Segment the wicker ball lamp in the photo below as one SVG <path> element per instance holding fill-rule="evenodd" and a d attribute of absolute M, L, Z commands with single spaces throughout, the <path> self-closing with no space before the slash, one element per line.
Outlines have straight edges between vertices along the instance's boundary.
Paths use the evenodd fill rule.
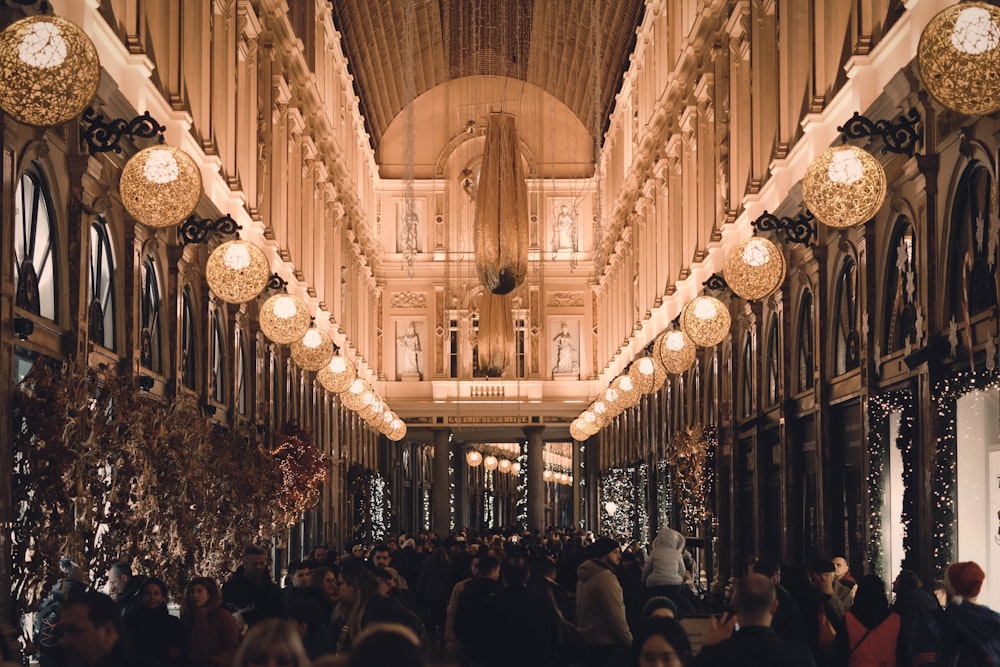
<path fill-rule="evenodd" d="M 1000 109 L 1000 10 L 995 6 L 982 2 L 962 2 L 940 11 L 924 28 L 918 45 L 917 60 L 920 77 L 929 93 L 945 107 L 965 115 L 988 115 Z"/>
<path fill-rule="evenodd" d="M 301 298 L 295 295 L 287 294 L 278 294 L 269 298 L 261 307 L 259 315 L 259 321 L 262 332 L 273 342 L 279 344 L 289 344 L 302 338 L 310 327 L 311 319 L 307 306 Z"/>
<path fill-rule="evenodd" d="M 356 379 L 356 368 L 353 362 L 349 358 L 338 355 L 332 357 L 327 365 L 319 370 L 317 374 L 317 378 L 323 387 L 328 391 L 332 393 L 340 393 L 346 391 Z"/>
<path fill-rule="evenodd" d="M 729 331 L 731 323 L 731 317 L 725 305 L 713 296 L 703 295 L 697 297 L 687 304 L 682 314 L 681 323 L 682 329 L 695 344 L 702 347 L 711 347 L 722 341 Z"/>
<path fill-rule="evenodd" d="M 312 326 L 306 332 L 301 339 L 291 344 L 291 356 L 294 362 L 302 369 L 308 371 L 319 371 L 328 365 L 334 354 L 334 345 L 332 339 L 328 333 Z"/>
<path fill-rule="evenodd" d="M 96 92 L 100 77 L 100 65 L 97 52 L 91 40 L 79 26 L 60 17 L 45 15 L 36 15 L 16 21 L 8 26 L 0 35 L 0 108 L 19 122 L 37 127 L 48 127 L 61 124 L 81 114 L 91 102 Z"/>
<path fill-rule="evenodd" d="M 158 228 L 169 227 L 180 223 L 194 211 L 202 192 L 202 180 L 200 171 L 192 158 L 180 149 L 165 145 L 157 145 L 142 150 L 131 157 L 122 170 L 120 184 L 120 192 L 123 205 L 134 218 L 145 225 Z"/>
<path fill-rule="evenodd" d="M 265 254 L 257 245 L 241 239 L 223 243 L 212 251 L 206 264 L 206 280 L 213 293 L 219 298 L 228 303 L 238 304 L 247 302 L 259 295 L 267 285 L 270 268 Z"/>
<path fill-rule="evenodd" d="M 694 362 L 696 355 L 696 346 L 687 334 L 679 330 L 671 330 L 663 333 L 657 338 L 654 347 L 654 351 L 666 372 L 673 374 L 679 374 L 688 370 Z"/>
<path fill-rule="evenodd" d="M 738 244 L 728 253 L 723 272 L 726 282 L 735 294 L 746 300 L 757 300 L 766 297 L 779 288 L 785 277 L 786 267 L 783 255 L 776 245 L 767 239 L 761 237 L 753 236 Z"/>
<path fill-rule="evenodd" d="M 848 145 L 829 148 L 815 157 L 809 165 L 802 181 L 802 195 L 808 208 L 818 220 L 831 227 L 844 228 L 865 223 L 874 216 L 882 205 L 886 194 L 886 175 L 880 163 L 868 151 Z"/>

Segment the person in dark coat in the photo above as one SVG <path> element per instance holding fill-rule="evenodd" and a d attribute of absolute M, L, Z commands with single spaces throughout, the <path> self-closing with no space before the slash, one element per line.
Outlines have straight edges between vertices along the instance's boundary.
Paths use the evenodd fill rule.
<path fill-rule="evenodd" d="M 781 569 L 779 564 L 774 558 L 763 558 L 754 563 L 753 572 L 767 576 L 774 583 L 778 606 L 771 624 L 772 628 L 780 638 L 808 643 L 805 624 L 803 622 L 801 611 L 789 592 L 781 584 Z"/>
<path fill-rule="evenodd" d="M 127 562 L 121 561 L 112 565 L 108 573 L 109 587 L 121 611 L 123 620 L 127 623 L 131 615 L 141 608 L 142 604 L 140 592 L 145 582 L 145 577 L 133 574 L 131 567 Z"/>
<path fill-rule="evenodd" d="M 734 602 L 735 616 L 725 617 L 717 627 L 717 631 L 709 640 L 709 645 L 703 647 L 694 664 L 700 667 L 741 667 L 745 665 L 766 665 L 770 667 L 816 667 L 809 646 L 803 643 L 779 638 L 770 625 L 777 607 L 775 587 L 772 581 L 763 575 L 754 573 L 745 576 L 738 582 Z M 739 630 L 733 633 L 733 627 L 739 624 Z"/>
<path fill-rule="evenodd" d="M 900 616 L 891 610 L 886 598 L 884 582 L 877 575 L 865 575 L 860 579 L 851 608 L 844 614 L 844 632 L 839 632 L 836 638 L 837 664 L 852 667 L 864 667 L 870 665 L 886 665 L 899 664 L 906 655 L 901 650 L 906 642 L 900 642 Z"/>
<path fill-rule="evenodd" d="M 427 632 L 433 638 L 440 638 L 443 642 L 448 603 L 454 583 L 451 572 L 451 567 L 446 550 L 442 547 L 436 547 L 428 558 L 424 562 L 417 588 L 417 593 L 427 610 Z"/>
<path fill-rule="evenodd" d="M 648 665 L 670 665 L 675 663 L 683 667 L 691 664 L 691 646 L 690 641 L 684 629 L 677 620 L 671 617 L 653 617 L 645 621 L 635 639 L 632 650 L 632 664 L 641 667 Z M 658 596 L 650 599 L 671 599 L 665 596 Z"/>
<path fill-rule="evenodd" d="M 949 596 L 949 605 L 940 615 L 942 635 L 939 664 L 962 667 L 982 667 L 1000 665 L 1000 613 L 977 603 L 985 577 L 983 569 L 973 561 L 952 563 L 946 571 L 945 583 Z"/>
<path fill-rule="evenodd" d="M 130 655 L 128 639 L 124 636 L 119 606 L 110 597 L 97 591 L 89 590 L 76 592 L 68 596 L 63 605 L 60 623 L 62 633 L 61 644 L 69 663 L 77 667 L 141 667 L 146 664 Z"/>
<path fill-rule="evenodd" d="M 272 580 L 268 571 L 267 557 L 264 551 L 250 544 L 244 551 L 242 564 L 228 581 L 222 586 L 222 597 L 224 604 L 243 611 L 242 616 L 249 627 L 265 618 L 284 618 L 285 614 L 281 590 Z"/>
<path fill-rule="evenodd" d="M 132 644 L 132 652 L 135 657 L 151 667 L 174 667 L 185 664 L 185 635 L 183 626 L 180 620 L 169 613 L 167 606 L 169 596 L 166 584 L 158 578 L 151 577 L 146 579 L 140 592 L 141 607 L 130 616 L 126 623 L 126 629 Z"/>
<path fill-rule="evenodd" d="M 60 643 L 61 631 L 59 623 L 64 602 L 70 596 L 87 590 L 89 584 L 82 568 L 66 556 L 60 560 L 59 567 L 64 576 L 56 582 L 49 595 L 41 604 L 35 618 L 32 639 L 38 653 L 40 667 L 60 667 L 66 664 L 63 648 Z"/>
<path fill-rule="evenodd" d="M 221 607 L 221 595 L 217 584 L 213 579 L 206 577 L 193 577 L 187 587 L 181 607 L 181 620 L 184 627 L 188 653 L 188 667 L 230 667 L 239 644 L 239 635 L 236 622 L 232 614 L 226 609 Z"/>
<path fill-rule="evenodd" d="M 934 595 L 923 588 L 922 582 L 916 573 L 907 569 L 901 570 L 893 584 L 894 599 L 892 610 L 901 616 L 901 641 L 903 654 L 899 663 L 900 667 L 927 667 L 936 663 L 936 643 L 939 631 L 936 615 L 940 608 Z"/>

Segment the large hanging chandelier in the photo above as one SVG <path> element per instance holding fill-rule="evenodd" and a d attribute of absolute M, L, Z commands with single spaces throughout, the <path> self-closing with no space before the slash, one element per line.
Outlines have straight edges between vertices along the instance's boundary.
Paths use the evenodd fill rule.
<path fill-rule="evenodd" d="M 122 170 L 120 182 L 120 193 L 123 205 L 134 218 L 143 224 L 152 227 L 169 227 L 180 223 L 192 213 L 197 205 L 202 193 L 202 180 L 200 171 L 192 158 L 185 152 L 175 147 L 166 145 L 157 145 L 142 150 L 131 157 Z"/>
<path fill-rule="evenodd" d="M 302 338 L 310 327 L 311 318 L 307 305 L 300 297 L 290 294 L 278 294 L 269 298 L 261 307 L 259 315 L 259 323 L 262 331 L 268 339 L 277 344 L 289 344 Z"/>
<path fill-rule="evenodd" d="M 702 347 L 711 347 L 722 341 L 728 333 L 731 325 L 731 318 L 727 308 L 723 303 L 714 297 L 707 295 L 697 297 L 687 304 L 682 313 L 681 320 L 682 329 L 695 344 Z"/>
<path fill-rule="evenodd" d="M 742 241 L 728 253 L 723 272 L 725 280 L 732 291 L 742 298 L 750 301 L 764 298 L 779 288 L 785 277 L 785 259 L 776 245 L 767 239 L 755 235 Z"/>
<path fill-rule="evenodd" d="M 502 377 L 513 355 L 514 330 L 511 312 L 513 300 L 509 294 L 500 295 L 484 293 L 481 303 L 477 348 L 478 352 L 479 367 L 487 377 Z"/>
<path fill-rule="evenodd" d="M 490 113 L 488 118 L 483 159 L 477 193 L 474 232 L 475 266 L 480 283 L 493 294 L 509 294 L 524 281 L 527 272 L 528 256 L 528 224 L 529 214 L 527 193 L 514 115 L 503 113 Z"/>
<path fill-rule="evenodd" d="M 883 203 L 886 193 L 886 175 L 880 163 L 868 151 L 849 145 L 843 145 L 830 148 L 817 155 L 810 163 L 802 180 L 802 196 L 808 208 L 818 220 L 832 227 L 843 228 L 865 223 L 875 215 Z"/>
<path fill-rule="evenodd" d="M 95 96 L 100 77 L 100 64 L 94 44 L 80 27 L 63 18 L 49 15 L 38 15 L 15 21 L 0 34 L 0 108 L 19 122 L 34 126 L 47 127 L 61 124 L 81 114 Z"/>
<path fill-rule="evenodd" d="M 206 264 L 206 280 L 213 293 L 219 298 L 228 303 L 244 303 L 258 296 L 266 286 L 270 275 L 270 268 L 264 252 L 256 245 L 241 239 L 223 243 L 212 251 Z"/>
<path fill-rule="evenodd" d="M 966 115 L 988 115 L 1000 109 L 1000 9 L 984 2 L 961 2 L 945 9 L 932 18 L 923 31 L 918 45 L 917 58 L 920 77 L 927 91 L 945 107 Z"/>

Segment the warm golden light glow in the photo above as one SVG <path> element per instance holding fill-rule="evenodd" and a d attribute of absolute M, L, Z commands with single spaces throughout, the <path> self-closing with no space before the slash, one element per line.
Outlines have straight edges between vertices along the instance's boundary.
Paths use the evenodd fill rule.
<path fill-rule="evenodd" d="M 874 216 L 882 205 L 886 194 L 886 176 L 881 164 L 868 152 L 852 146 L 836 146 L 823 151 L 812 160 L 802 180 L 802 195 L 808 208 L 818 220 L 832 227 L 843 228 L 865 223 Z"/>
<path fill-rule="evenodd" d="M 278 294 L 269 298 L 261 307 L 259 315 L 259 323 L 262 331 L 270 341 L 280 344 L 289 344 L 302 338 L 311 325 L 311 317 L 306 304 L 300 297 L 290 294 Z"/>
<path fill-rule="evenodd" d="M 474 468 L 479 466 L 483 461 L 482 454 L 475 450 L 469 450 L 466 455 L 466 460 L 469 467 Z"/>
<path fill-rule="evenodd" d="M 714 297 L 703 295 L 697 297 L 687 304 L 682 314 L 681 321 L 682 328 L 692 342 L 701 347 L 711 347 L 722 341 L 728 333 L 731 325 L 731 318 L 727 308 L 723 303 Z M 671 338 L 669 345 L 677 345 L 676 339 Z"/>
<path fill-rule="evenodd" d="M 728 253 L 723 272 L 725 280 L 734 293 L 746 300 L 757 300 L 766 297 L 779 288 L 785 277 L 785 261 L 781 250 L 769 240 L 761 237 L 753 236 L 741 242 Z"/>
<path fill-rule="evenodd" d="M 206 280 L 213 293 L 220 299 L 228 303 L 244 303 L 256 297 L 266 286 L 271 272 L 266 256 L 258 246 L 245 240 L 234 240 L 222 244 L 212 251 L 206 264 Z"/>
<path fill-rule="evenodd" d="M 356 378 L 356 369 L 354 363 L 345 357 L 337 355 L 331 358 L 327 366 L 319 370 L 317 375 L 317 379 L 326 390 L 332 393 L 340 393 L 346 391 L 352 384 Z"/>
<path fill-rule="evenodd" d="M 147 226 L 161 228 L 178 224 L 194 212 L 202 193 L 202 180 L 200 171 L 192 158 L 179 148 L 163 145 L 157 145 L 138 152 L 129 159 L 122 171 L 119 188 L 123 205 L 136 220 Z"/>
<path fill-rule="evenodd" d="M 679 374 L 685 372 L 693 365 L 696 355 L 696 346 L 685 332 L 678 330 L 663 331 L 654 342 L 654 352 L 665 371 L 671 374 Z"/>
<path fill-rule="evenodd" d="M 313 327 L 308 329 L 301 339 L 291 344 L 291 356 L 294 362 L 301 368 L 308 371 L 318 371 L 327 366 L 334 354 L 334 344 L 328 333 L 320 329 Z"/>
<path fill-rule="evenodd" d="M 947 8 L 933 17 L 923 30 L 917 50 L 918 71 L 927 91 L 944 106 L 964 115 L 988 115 L 1000 109 L 1000 9 L 984 2 L 963 2 Z"/>
<path fill-rule="evenodd" d="M 484 468 L 489 471 L 493 471 L 497 469 L 499 464 L 498 460 L 495 456 L 491 455 L 487 455 L 483 461 Z"/>

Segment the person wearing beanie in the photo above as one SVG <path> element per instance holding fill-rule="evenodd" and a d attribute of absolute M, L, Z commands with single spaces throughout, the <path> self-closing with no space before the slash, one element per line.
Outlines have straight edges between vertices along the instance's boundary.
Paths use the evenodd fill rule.
<path fill-rule="evenodd" d="M 945 574 L 945 585 L 950 603 L 941 615 L 941 647 L 938 664 L 953 665 L 958 667 L 1000 665 L 1000 614 L 977 602 L 985 577 L 983 569 L 973 561 L 951 563 Z"/>
<path fill-rule="evenodd" d="M 680 618 L 677 606 L 671 598 L 664 596 L 654 596 L 649 599 L 644 606 L 642 615 L 644 620 L 648 620 L 652 618 L 658 618 L 662 617 L 676 619 Z"/>
<path fill-rule="evenodd" d="M 586 665 L 595 667 L 607 664 L 612 657 L 627 652 L 632 643 L 632 636 L 627 622 L 623 591 L 614 571 L 621 559 L 621 549 L 618 542 L 610 538 L 603 537 L 596 540 L 589 550 L 590 558 L 582 563 L 577 570 L 578 581 L 576 590 L 578 623 L 580 631 L 588 645 L 589 651 Z"/>

